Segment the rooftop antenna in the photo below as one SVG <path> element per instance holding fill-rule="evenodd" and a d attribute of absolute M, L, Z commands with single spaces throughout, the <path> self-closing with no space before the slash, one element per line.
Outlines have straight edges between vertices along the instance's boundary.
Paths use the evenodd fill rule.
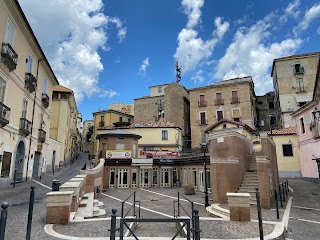
<path fill-rule="evenodd" d="M 180 76 L 181 72 L 181 66 L 179 69 L 178 61 L 176 61 L 176 81 L 177 83 L 181 81 L 181 74 Z"/>

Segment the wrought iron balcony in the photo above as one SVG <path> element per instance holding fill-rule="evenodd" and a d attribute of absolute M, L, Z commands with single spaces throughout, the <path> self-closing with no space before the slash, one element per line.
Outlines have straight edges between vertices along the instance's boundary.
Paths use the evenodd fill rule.
<path fill-rule="evenodd" d="M 49 97 L 46 93 L 42 93 L 42 105 L 45 109 L 46 108 L 49 106 L 49 102 L 50 98 Z"/>
<path fill-rule="evenodd" d="M 46 139 L 46 133 L 43 129 L 39 129 L 38 138 L 38 142 L 44 143 Z"/>
<path fill-rule="evenodd" d="M 2 43 L 1 52 L 1 61 L 8 66 L 9 70 L 10 71 L 11 71 L 15 70 L 17 65 L 18 56 L 17 54 L 9 43 Z"/>
<path fill-rule="evenodd" d="M 0 103 L 0 127 L 2 127 L 6 126 L 9 122 L 10 115 L 11 109 L 5 105 L 1 102 Z"/>
<path fill-rule="evenodd" d="M 232 97 L 230 100 L 231 104 L 240 103 L 240 98 L 238 97 Z"/>
<path fill-rule="evenodd" d="M 99 123 L 99 127 L 104 127 L 105 126 L 105 122 L 104 121 L 100 121 Z"/>
<path fill-rule="evenodd" d="M 25 84 L 25 88 L 27 88 L 31 94 L 34 90 L 35 91 L 37 84 L 37 79 L 30 73 L 26 73 Z"/>
<path fill-rule="evenodd" d="M 215 99 L 215 105 L 224 105 L 224 99 Z"/>
<path fill-rule="evenodd" d="M 199 101 L 198 103 L 198 107 L 206 107 L 207 105 L 207 101 Z"/>
<path fill-rule="evenodd" d="M 31 122 L 25 118 L 20 118 L 20 125 L 19 130 L 21 135 L 28 136 L 30 134 L 31 130 Z"/>

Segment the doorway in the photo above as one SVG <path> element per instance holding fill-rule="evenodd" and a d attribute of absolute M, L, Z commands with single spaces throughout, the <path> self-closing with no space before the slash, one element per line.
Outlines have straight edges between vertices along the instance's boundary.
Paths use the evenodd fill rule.
<path fill-rule="evenodd" d="M 170 177 L 170 173 L 168 168 L 161 168 L 161 187 L 170 187 L 170 180 L 169 182 Z"/>
<path fill-rule="evenodd" d="M 40 161 L 41 157 L 41 153 L 39 152 L 35 152 L 34 160 L 33 169 L 32 177 L 38 177 L 39 175 Z"/>
<path fill-rule="evenodd" d="M 11 162 L 12 153 L 6 152 L 4 152 L 2 158 L 2 165 L 1 170 L 0 177 L 9 177 L 10 174 Z"/>
<path fill-rule="evenodd" d="M 204 171 L 203 170 L 199 170 L 199 189 L 200 191 L 204 191 Z"/>
<path fill-rule="evenodd" d="M 118 185 L 119 183 L 118 187 L 121 188 L 128 188 L 128 169 L 119 169 L 119 181 Z"/>
<path fill-rule="evenodd" d="M 141 169 L 140 172 L 140 187 L 149 187 L 149 170 L 147 169 Z"/>
<path fill-rule="evenodd" d="M 16 170 L 16 181 L 22 181 L 23 175 L 23 168 L 25 156 L 25 145 L 23 141 L 20 141 L 17 147 L 15 161 L 14 169 Z"/>

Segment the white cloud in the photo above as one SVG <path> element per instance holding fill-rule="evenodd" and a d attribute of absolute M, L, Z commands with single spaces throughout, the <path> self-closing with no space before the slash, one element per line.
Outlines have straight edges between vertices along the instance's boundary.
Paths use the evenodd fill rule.
<path fill-rule="evenodd" d="M 192 78 L 190 79 L 196 83 L 200 83 L 204 82 L 205 79 L 204 78 L 202 75 L 203 74 L 203 70 L 200 70 L 196 72 L 195 75 L 191 77 Z"/>
<path fill-rule="evenodd" d="M 146 75 L 147 67 L 151 66 L 150 65 L 149 61 L 149 57 L 147 57 L 147 58 L 143 60 L 143 62 L 140 67 L 139 70 L 139 74 L 143 76 L 144 76 Z"/>
<path fill-rule="evenodd" d="M 184 8 L 184 12 L 188 15 L 188 19 L 187 28 L 193 28 L 197 26 L 200 20 L 201 16 L 201 8 L 204 4 L 204 0 L 182 0 L 182 5 Z"/>
<path fill-rule="evenodd" d="M 295 27 L 293 31 L 296 36 L 302 31 L 307 29 L 309 27 L 313 20 L 314 20 L 320 16 L 320 3 L 313 5 L 305 14 L 302 20 L 297 27 Z"/>
<path fill-rule="evenodd" d="M 242 28 L 238 29 L 232 42 L 227 49 L 225 54 L 218 62 L 215 72 L 215 78 L 221 79 L 227 79 L 246 76 L 252 76 L 255 84 L 256 94 L 261 95 L 273 89 L 272 81 L 269 69 L 274 59 L 284 56 L 293 54 L 300 46 L 303 40 L 299 39 L 286 39 L 280 42 L 276 42 L 269 44 L 266 43 L 267 39 L 270 35 L 269 28 L 273 26 L 271 19 L 274 19 L 275 15 L 271 14 L 264 19 L 258 22 L 247 29 Z"/>
<path fill-rule="evenodd" d="M 222 22 L 222 17 L 216 17 L 214 24 L 216 28 L 211 39 L 205 40 L 198 36 L 198 32 L 194 29 L 198 24 L 201 20 L 201 8 L 205 2 L 202 0 L 183 0 L 182 3 L 185 12 L 188 16 L 188 21 L 186 27 L 182 29 L 178 35 L 178 46 L 174 55 L 174 57 L 179 63 L 182 67 L 182 73 L 184 74 L 193 70 L 198 66 L 205 62 L 212 55 L 214 48 L 219 41 L 223 36 L 229 27 L 229 22 Z"/>
<path fill-rule="evenodd" d="M 111 98 L 115 96 L 117 96 L 120 94 L 114 90 L 101 90 L 99 94 L 99 97 L 107 97 Z"/>
<path fill-rule="evenodd" d="M 284 11 L 284 15 L 281 16 L 281 20 L 285 21 L 286 22 L 290 16 L 291 17 L 297 18 L 299 16 L 300 12 L 299 8 L 300 4 L 300 0 L 294 0 L 294 1 L 289 3 L 287 7 Z"/>
<path fill-rule="evenodd" d="M 73 90 L 78 104 L 83 99 L 84 95 L 91 96 L 92 94 L 101 92 L 98 86 L 99 73 L 103 70 L 103 65 L 100 57 L 98 53 L 98 49 L 108 50 L 107 41 L 108 40 L 107 27 L 110 24 L 114 24 L 118 30 L 118 35 L 119 41 L 124 40 L 126 33 L 126 29 L 120 19 L 114 17 L 110 17 L 103 14 L 103 4 L 102 0 L 70 0 L 67 2 L 60 0 L 55 1 L 45 0 L 35 0 L 31 1 L 23 0 L 18 0 L 45 53 L 60 83 L 61 84 Z"/>

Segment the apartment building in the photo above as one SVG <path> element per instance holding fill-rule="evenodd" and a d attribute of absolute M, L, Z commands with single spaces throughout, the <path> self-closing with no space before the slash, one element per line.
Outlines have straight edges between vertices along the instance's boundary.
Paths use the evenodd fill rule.
<path fill-rule="evenodd" d="M 50 138 L 51 138 L 62 143 L 63 149 L 60 153 L 59 160 L 60 165 L 68 164 L 74 161 L 78 153 L 78 139 L 79 131 L 77 126 L 78 124 L 78 117 L 79 113 L 77 107 L 73 91 L 72 90 L 61 85 L 58 85 L 53 87 L 52 104 L 52 115 L 50 127 Z"/>
<path fill-rule="evenodd" d="M 99 151 L 98 145 L 97 142 L 97 135 L 104 132 L 104 130 L 109 128 L 109 127 L 113 125 L 118 126 L 130 125 L 133 121 L 134 117 L 135 116 L 121 112 L 114 110 L 110 109 L 108 110 L 100 110 L 96 112 L 93 113 L 93 130 L 91 138 L 89 153 L 90 155 L 95 156 Z"/>
<path fill-rule="evenodd" d="M 93 131 L 93 120 L 86 120 L 83 122 L 82 133 L 82 151 L 85 152 L 89 152 L 91 139 Z"/>
<path fill-rule="evenodd" d="M 274 59 L 271 75 L 273 78 L 273 82 L 275 94 L 275 106 L 277 110 L 276 118 L 279 126 L 285 128 L 295 124 L 294 120 L 290 114 L 297 110 L 312 99 L 316 79 L 317 67 L 320 52 L 314 52 L 310 53 L 289 56 L 277 59 Z"/>
<path fill-rule="evenodd" d="M 272 129 L 278 129 L 279 127 L 278 123 L 276 119 L 277 112 L 275 107 L 274 98 L 274 92 L 269 92 L 262 96 L 256 96 L 256 105 L 257 121 L 258 129 L 262 131 L 270 131 L 272 127 Z"/>
<path fill-rule="evenodd" d="M 255 103 L 256 105 L 256 98 L 254 90 L 254 84 L 251 76 L 246 77 L 224 80 L 211 85 L 192 89 L 189 90 L 190 98 L 190 110 L 191 136 L 192 148 L 200 148 L 202 142 L 206 142 L 206 138 L 205 129 L 224 118 L 226 119 L 230 119 L 237 122 L 241 122 L 255 129 L 257 123 L 256 110 Z"/>
<path fill-rule="evenodd" d="M 0 69 L 0 169 L 1 176 L 0 179 L 0 185 L 10 184 L 13 180 L 14 173 L 17 181 L 23 181 L 30 177 L 37 177 L 41 175 L 41 172 L 46 170 L 46 164 L 54 159 L 53 151 L 60 151 L 54 147 L 59 147 L 59 143 L 49 149 L 49 144 L 50 140 L 47 133 L 49 130 L 52 113 L 52 100 L 50 99 L 52 95 L 53 87 L 59 84 L 20 6 L 18 1 L 0 0 L 0 32 L 1 46 Z"/>
<path fill-rule="evenodd" d="M 114 110 L 128 114 L 133 115 L 134 115 L 134 104 L 129 104 L 117 103 L 113 103 L 115 104 L 108 105 L 108 109 L 111 110 L 111 109 Z"/>
<path fill-rule="evenodd" d="M 181 128 L 182 132 L 182 140 L 183 142 L 182 149 L 187 149 L 191 147 L 190 128 L 190 107 L 189 96 L 188 92 L 184 87 L 174 81 L 173 83 L 153 86 L 149 87 L 150 92 L 150 96 L 146 96 L 141 98 L 134 99 L 134 108 L 135 122 L 139 123 L 153 121 L 159 121 L 160 119 L 164 119 L 172 123 Z"/>

